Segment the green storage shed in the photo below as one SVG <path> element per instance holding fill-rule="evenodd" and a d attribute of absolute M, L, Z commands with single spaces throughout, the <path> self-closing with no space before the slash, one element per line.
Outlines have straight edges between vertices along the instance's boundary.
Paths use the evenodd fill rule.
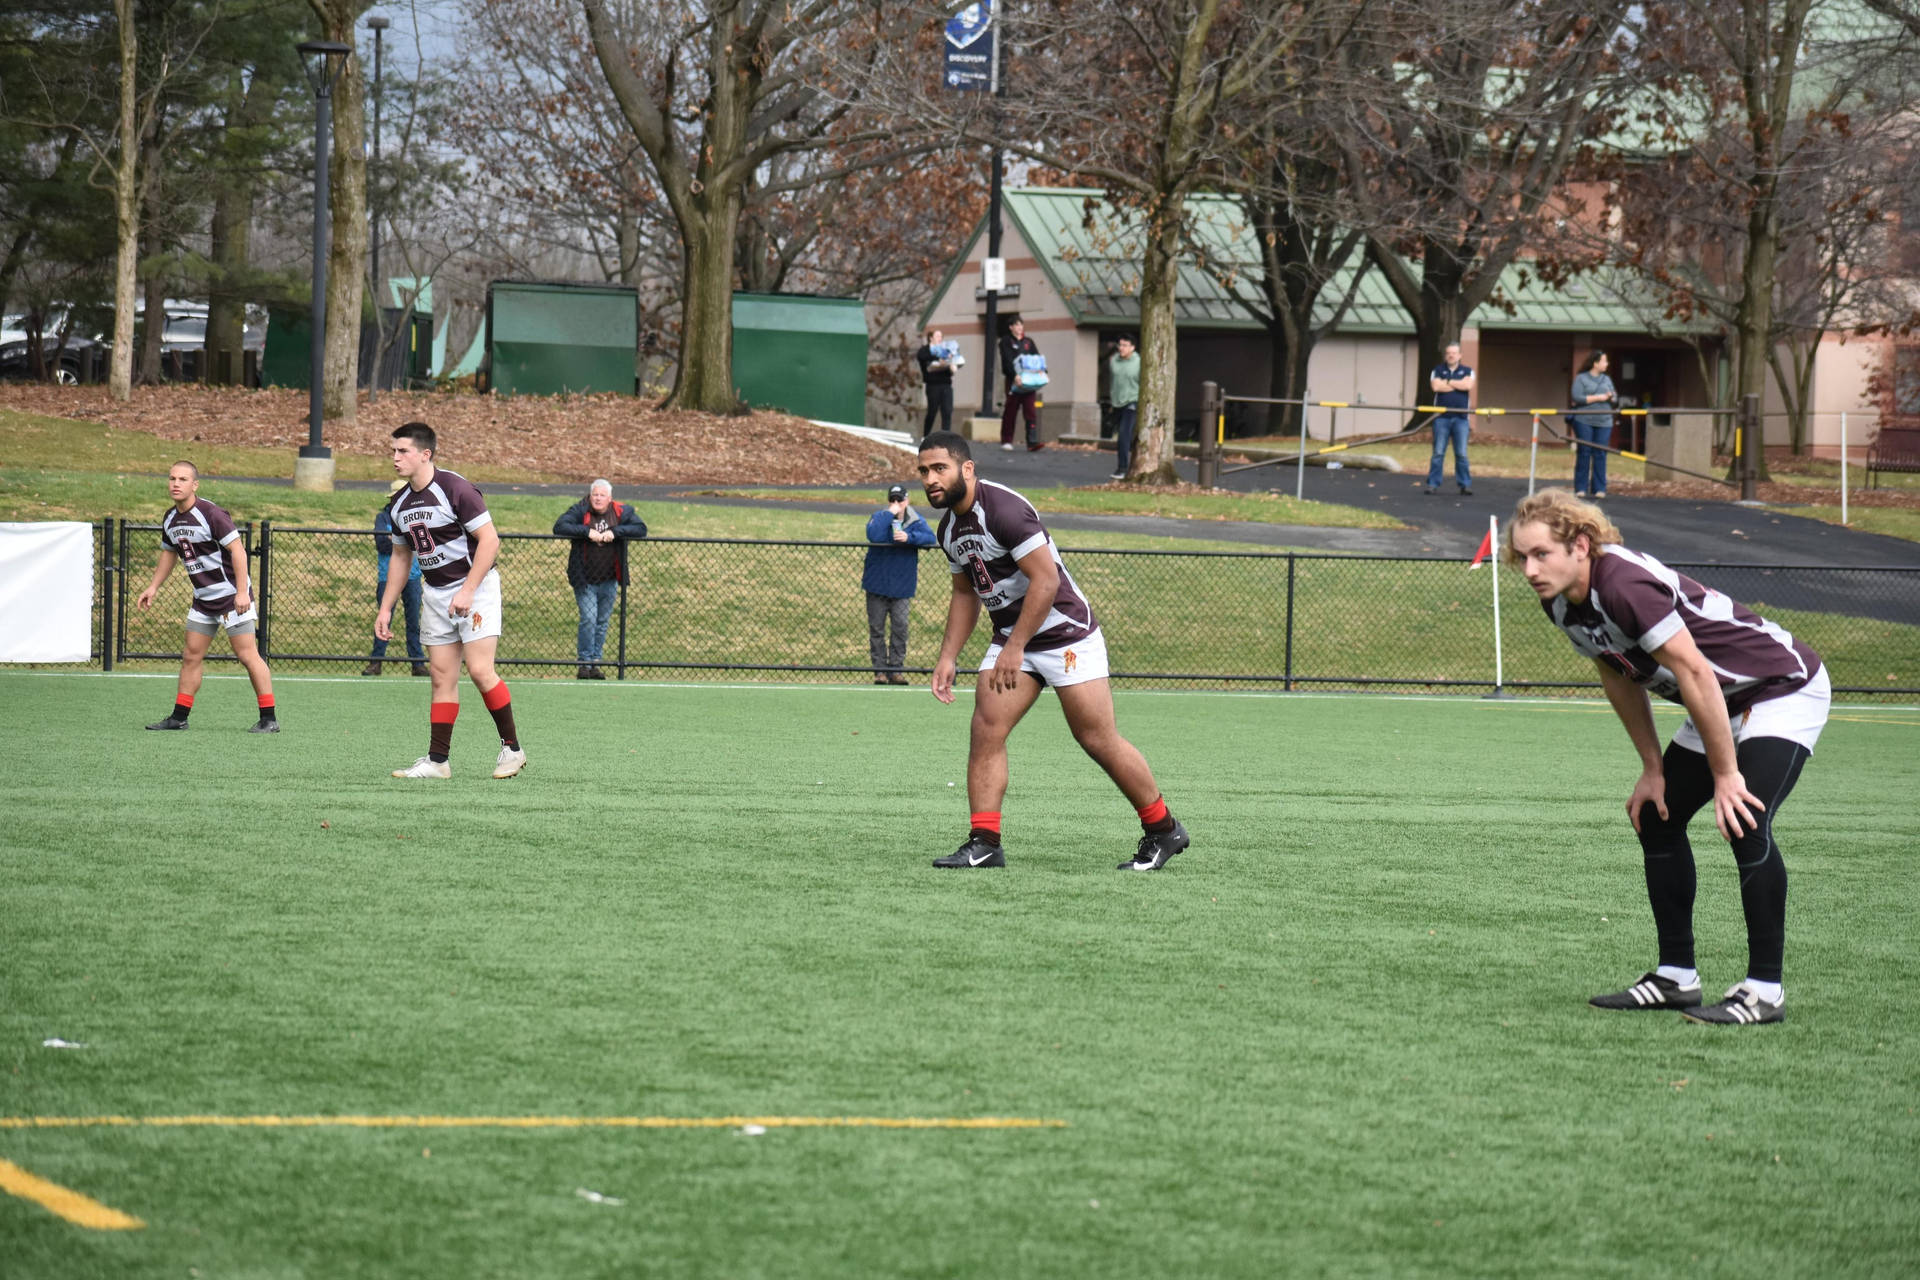
<path fill-rule="evenodd" d="M 489 284 L 487 310 L 489 390 L 498 394 L 554 395 L 569 392 L 613 392 L 637 395 L 636 357 L 639 329 L 639 298 L 634 287 L 617 285 L 496 281 Z"/>
<path fill-rule="evenodd" d="M 865 424 L 868 352 L 868 333 L 863 301 L 858 299 L 744 292 L 733 294 L 733 382 L 740 395 L 752 406 L 774 408 L 806 418 L 853 425 Z"/>

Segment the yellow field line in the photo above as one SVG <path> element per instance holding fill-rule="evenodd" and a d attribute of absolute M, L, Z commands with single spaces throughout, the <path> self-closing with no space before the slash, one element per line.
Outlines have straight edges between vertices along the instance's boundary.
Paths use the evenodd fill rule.
<path fill-rule="evenodd" d="M 249 1115 L 109 1116 L 0 1116 L 0 1130 L 102 1127 L 159 1127 L 430 1128 L 584 1128 L 683 1129 L 735 1128 L 751 1124 L 769 1128 L 864 1128 L 926 1130 L 1048 1129 L 1068 1127 L 1065 1120 L 1017 1117 L 754 1116 L 692 1117 L 658 1116 L 512 1116 Z"/>
<path fill-rule="evenodd" d="M 98 1230 L 126 1230 L 143 1228 L 146 1224 L 139 1219 L 102 1204 L 84 1195 L 41 1178 L 4 1159 L 0 1159 L 0 1190 L 38 1204 L 63 1219 L 81 1226 Z"/>

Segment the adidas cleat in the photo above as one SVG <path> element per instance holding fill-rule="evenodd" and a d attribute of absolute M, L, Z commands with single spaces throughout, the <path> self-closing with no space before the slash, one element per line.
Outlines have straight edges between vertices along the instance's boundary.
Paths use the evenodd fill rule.
<path fill-rule="evenodd" d="M 1628 1010 L 1688 1009 L 1698 1007 L 1702 1002 L 1701 988 L 1697 982 L 1692 987 L 1683 987 L 1675 981 L 1650 971 L 1630 987 L 1622 991 L 1592 997 L 1589 1002 L 1592 1006 L 1603 1009 Z"/>
<path fill-rule="evenodd" d="M 1743 982 L 1730 989 L 1725 998 L 1713 1004 L 1681 1011 L 1683 1017 L 1694 1022 L 1718 1025 L 1751 1025 L 1783 1021 L 1783 1003 L 1771 1003 L 1764 1000 Z"/>
<path fill-rule="evenodd" d="M 1136 854 L 1132 860 L 1118 864 L 1117 870 L 1152 871 L 1163 868 L 1172 857 L 1186 849 L 1190 843 L 1190 838 L 1183 825 L 1176 819 L 1170 831 L 1144 834 L 1138 844 Z"/>
<path fill-rule="evenodd" d="M 497 780 L 516 776 L 526 765 L 528 759 L 523 749 L 508 747 L 503 744 L 500 751 L 492 776 Z"/>
<path fill-rule="evenodd" d="M 435 762 L 429 757 L 421 757 L 409 767 L 392 771 L 391 776 L 398 778 L 427 778 L 446 779 L 451 777 L 450 765 L 445 762 Z"/>
<path fill-rule="evenodd" d="M 183 731 L 189 728 L 189 721 L 169 715 L 161 720 L 153 723 L 147 724 L 145 728 L 151 731 Z"/>
<path fill-rule="evenodd" d="M 258 734 L 278 734 L 281 730 L 277 719 L 269 719 L 262 717 L 246 731 Z"/>
<path fill-rule="evenodd" d="M 1006 864 L 1004 850 L 1002 846 L 971 838 L 954 853 L 933 861 L 933 866 L 939 868 L 981 868 L 985 867 L 1004 868 Z"/>

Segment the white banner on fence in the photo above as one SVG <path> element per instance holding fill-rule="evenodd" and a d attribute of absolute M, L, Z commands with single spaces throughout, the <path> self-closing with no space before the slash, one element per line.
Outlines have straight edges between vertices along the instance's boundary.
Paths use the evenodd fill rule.
<path fill-rule="evenodd" d="M 0 523 L 0 663 L 51 662 L 85 662 L 91 657 L 94 565 L 94 528 L 88 523 Z"/>

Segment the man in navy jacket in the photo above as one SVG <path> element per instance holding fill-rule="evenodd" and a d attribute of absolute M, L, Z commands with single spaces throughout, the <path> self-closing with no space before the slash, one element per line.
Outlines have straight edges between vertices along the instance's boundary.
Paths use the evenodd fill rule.
<path fill-rule="evenodd" d="M 872 514 L 867 525 L 868 548 L 863 575 L 869 631 L 870 656 L 877 684 L 908 684 L 904 669 L 908 640 L 910 603 L 917 590 L 918 548 L 935 545 L 935 536 L 927 521 L 910 508 L 905 485 L 893 485 L 888 492 L 888 505 Z"/>
<path fill-rule="evenodd" d="M 578 679 L 605 679 L 598 665 L 620 584 L 627 582 L 626 540 L 646 536 L 647 528 L 634 508 L 613 500 L 610 482 L 601 479 L 593 481 L 588 497 L 574 504 L 555 521 L 553 534 L 573 539 L 567 566 L 568 584 L 574 588 L 580 616 L 577 638 Z"/>

